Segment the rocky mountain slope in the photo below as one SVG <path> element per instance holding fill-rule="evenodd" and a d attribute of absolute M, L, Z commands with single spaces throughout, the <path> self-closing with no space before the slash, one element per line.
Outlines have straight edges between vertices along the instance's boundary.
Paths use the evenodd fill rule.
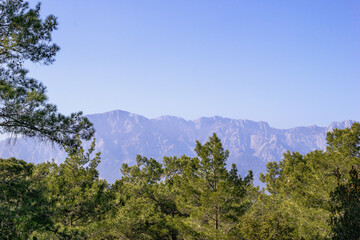
<path fill-rule="evenodd" d="M 225 149 L 230 151 L 228 166 L 232 163 L 237 164 L 240 173 L 243 177 L 249 169 L 253 170 L 256 176 L 261 172 L 265 171 L 267 162 L 281 160 L 284 152 L 288 150 L 306 153 L 315 149 L 326 149 L 326 132 L 335 128 L 343 128 L 350 127 L 353 121 L 346 121 L 338 123 L 333 123 L 327 127 L 312 126 L 308 127 L 300 127 L 289 129 L 276 129 L 271 127 L 265 122 L 257 122 L 246 120 L 240 120 L 218 117 L 206 117 L 191 121 L 171 116 L 165 116 L 154 119 L 149 119 L 142 116 L 123 111 L 113 111 L 107 113 L 88 115 L 89 119 L 93 122 L 96 129 L 96 151 L 101 151 L 102 161 L 99 167 L 100 176 L 112 182 L 120 177 L 120 168 L 122 163 L 134 164 L 137 154 L 161 160 L 163 156 L 180 156 L 184 154 L 190 156 L 195 156 L 194 150 L 196 139 L 203 143 L 215 132 L 221 139 Z M 39 143 L 29 139 L 17 139 L 16 143 L 6 140 L 0 141 L 0 157 L 5 158 L 12 156 L 36 163 L 53 159 L 61 163 L 65 158 L 65 153 L 49 143 Z"/>

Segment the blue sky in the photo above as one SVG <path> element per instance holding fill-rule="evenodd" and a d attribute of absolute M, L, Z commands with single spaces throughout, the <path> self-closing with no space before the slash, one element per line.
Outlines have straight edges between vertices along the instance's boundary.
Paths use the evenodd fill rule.
<path fill-rule="evenodd" d="M 222 1 L 186 0 L 163 1 L 157 0 L 109 0 L 105 1 L 86 0 L 48 0 L 42 2 L 42 15 L 51 13 L 58 17 L 59 28 L 52 37 L 61 48 L 54 65 L 27 64 L 31 75 L 47 85 L 50 102 L 55 103 L 61 112 L 67 114 L 81 110 L 86 114 L 97 113 L 119 109 L 153 118 L 164 115 L 174 115 L 190 120 L 205 116 L 218 116 L 268 122 L 272 127 L 284 128 L 313 125 L 325 126 L 333 121 L 360 120 L 360 1 L 254 1 L 226 0 Z"/>

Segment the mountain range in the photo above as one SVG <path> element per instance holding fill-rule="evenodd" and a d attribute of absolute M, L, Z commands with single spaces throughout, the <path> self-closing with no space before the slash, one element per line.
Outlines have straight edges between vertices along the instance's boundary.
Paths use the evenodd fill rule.
<path fill-rule="evenodd" d="M 289 129 L 278 129 L 270 127 L 268 123 L 233 119 L 216 116 L 212 117 L 204 117 L 194 120 L 187 120 L 172 116 L 163 116 L 155 119 L 151 119 L 124 111 L 117 110 L 105 113 L 88 115 L 89 120 L 93 122 L 96 130 L 96 152 L 101 152 L 101 162 L 99 166 L 100 177 L 107 179 L 110 183 L 121 177 L 120 168 L 123 163 L 134 164 L 138 154 L 161 161 L 164 156 L 180 156 L 184 154 L 188 156 L 195 156 L 194 148 L 197 140 L 203 143 L 215 132 L 221 140 L 225 149 L 228 149 L 230 153 L 227 165 L 236 164 L 241 175 L 245 176 L 248 170 L 252 169 L 256 177 L 255 184 L 259 184 L 257 176 L 261 172 L 265 172 L 267 162 L 281 160 L 284 152 L 289 151 L 296 151 L 304 154 L 316 149 L 324 150 L 326 146 L 326 133 L 335 128 L 343 128 L 350 127 L 354 121 L 351 120 L 331 123 L 328 127 L 311 126 L 307 127 L 297 127 Z M 20 138 L 15 141 L 5 140 L 0 141 L 0 158 L 7 158 L 12 156 L 30 162 L 37 163 L 53 159 L 57 162 L 63 161 L 66 156 L 65 152 L 54 145 L 44 142 L 37 142 L 31 139 L 24 139 Z M 88 147 L 89 143 L 83 144 Z"/>

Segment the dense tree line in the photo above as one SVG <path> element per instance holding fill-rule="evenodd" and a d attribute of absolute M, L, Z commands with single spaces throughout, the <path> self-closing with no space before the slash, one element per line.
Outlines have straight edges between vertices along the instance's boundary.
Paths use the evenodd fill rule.
<path fill-rule="evenodd" d="M 67 148 L 68 156 L 63 163 L 46 162 L 36 165 L 12 158 L 0 160 L 0 238 L 7 239 L 247 239 L 360 239 L 360 180 L 359 176 L 360 150 L 360 123 L 354 123 L 351 128 L 340 130 L 336 129 L 327 136 L 328 146 L 326 151 L 316 150 L 305 155 L 287 152 L 281 162 L 270 162 L 267 166 L 267 172 L 261 175 L 261 181 L 266 184 L 266 191 L 252 185 L 253 177 L 251 171 L 243 178 L 238 174 L 235 164 L 230 168 L 225 167 L 229 152 L 223 149 L 220 139 L 215 134 L 204 144 L 197 142 L 195 147 L 196 157 L 164 157 L 162 163 L 139 155 L 134 166 L 123 164 L 119 178 L 113 185 L 99 178 L 97 167 L 100 161 L 99 153 L 93 154 L 94 142 L 88 152 L 80 147 L 74 152 Z"/>

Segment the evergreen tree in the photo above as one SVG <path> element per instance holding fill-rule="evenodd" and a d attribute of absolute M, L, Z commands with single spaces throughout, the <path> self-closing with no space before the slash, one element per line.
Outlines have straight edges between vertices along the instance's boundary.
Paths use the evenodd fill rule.
<path fill-rule="evenodd" d="M 254 204 L 251 207 L 241 218 L 238 227 L 239 231 L 243 237 L 247 240 L 259 240 L 257 239 L 266 240 L 289 240 L 294 239 L 294 228 L 291 224 L 289 217 L 285 211 L 284 213 L 280 207 L 278 207 L 282 205 L 279 201 L 275 201 L 272 197 L 267 195 L 264 193 L 260 193 Z"/>
<path fill-rule="evenodd" d="M 325 152 L 316 150 L 305 155 L 287 152 L 280 163 L 272 162 L 267 165 L 267 171 L 266 175 L 261 175 L 261 181 L 267 184 L 266 189 L 270 194 L 271 202 L 278 202 L 278 207 L 286 218 L 287 226 L 295 230 L 289 235 L 296 239 L 326 239 L 333 234 L 329 225 L 329 221 L 333 207 L 333 203 L 330 193 L 335 191 L 337 185 L 337 181 L 334 175 L 342 175 L 349 180 L 348 173 L 353 165 L 359 164 L 360 136 L 360 123 L 354 123 L 351 128 L 341 130 L 337 129 L 327 134 L 327 139 L 328 145 Z"/>
<path fill-rule="evenodd" d="M 123 177 L 115 183 L 114 189 L 117 193 L 117 206 L 116 218 L 112 220 L 112 225 L 116 226 L 114 231 L 116 236 L 121 236 L 128 239 L 177 239 L 178 232 L 174 224 L 174 218 L 177 213 L 174 201 L 162 181 L 164 170 L 161 164 L 152 158 L 148 159 L 138 155 L 136 160 L 137 164 L 130 167 L 124 163 L 121 170 Z"/>
<path fill-rule="evenodd" d="M 35 166 L 22 160 L 18 160 L 14 158 L 8 159 L 0 159 L 0 239 L 27 239 L 35 230 L 45 230 L 51 226 L 50 213 L 50 206 L 46 196 L 46 189 L 38 182 L 41 180 L 41 176 L 34 174 L 34 170 Z"/>
<path fill-rule="evenodd" d="M 219 138 L 215 134 L 203 146 L 198 142 L 195 150 L 201 158 L 191 158 L 186 156 L 176 157 L 163 157 L 164 166 L 153 159 L 138 156 L 136 165 L 130 166 L 123 164 L 121 171 L 124 176 L 111 187 L 117 196 L 113 214 L 109 214 L 106 228 L 111 236 L 115 238 L 132 239 L 236 239 L 240 237 L 239 232 L 236 226 L 240 218 L 246 210 L 251 205 L 250 192 L 256 190 L 252 185 L 252 172 L 243 180 L 238 174 L 234 164 L 231 170 L 226 170 L 226 160 L 228 156 L 228 151 L 224 151 Z"/>
<path fill-rule="evenodd" d="M 75 136 L 78 135 L 83 139 L 90 140 L 94 133 L 92 125 L 87 118 L 83 117 L 81 112 L 71 114 L 70 116 L 65 116 L 57 112 L 56 106 L 47 102 L 46 88 L 43 84 L 32 78 L 27 77 L 28 72 L 23 66 L 24 61 L 28 60 L 34 62 L 49 64 L 55 60 L 55 56 L 59 48 L 56 44 L 52 43 L 51 33 L 57 26 L 57 21 L 53 14 L 42 20 L 40 16 L 40 3 L 33 9 L 29 8 L 29 3 L 22 0 L 0 0 L 0 133 L 9 133 L 16 137 L 19 136 L 33 137 L 42 140 L 48 140 L 62 145 L 66 145 L 72 147 L 79 147 L 79 142 Z"/>
<path fill-rule="evenodd" d="M 45 236 L 39 232 L 36 236 L 48 239 L 56 238 L 61 239 L 96 239 L 98 235 L 98 228 L 107 213 L 110 209 L 110 204 L 112 197 L 107 181 L 99 179 L 97 167 L 100 162 L 100 153 L 97 153 L 94 158 L 90 158 L 95 147 L 94 141 L 90 148 L 86 153 L 82 147 L 73 152 L 73 149 L 67 148 L 68 156 L 64 162 L 59 165 L 52 163 L 48 163 L 40 164 L 38 171 L 47 176 L 41 183 L 47 190 L 51 205 L 51 220 L 53 224 L 49 230 L 45 232 Z"/>
<path fill-rule="evenodd" d="M 168 161 L 165 166 L 168 172 L 173 172 L 171 178 L 177 189 L 177 196 L 176 201 L 179 211 L 188 216 L 183 222 L 187 228 L 193 230 L 192 234 L 195 239 L 233 239 L 237 232 L 236 227 L 239 218 L 245 211 L 249 207 L 250 203 L 247 197 L 247 191 L 251 188 L 253 177 L 251 171 L 244 180 L 237 174 L 237 170 L 235 164 L 230 171 L 226 169 L 226 161 L 230 152 L 223 149 L 220 139 L 214 133 L 204 145 L 197 142 L 195 150 L 199 158 L 189 158 L 183 157 L 175 164 Z M 181 168 L 174 172 L 174 166 Z"/>
<path fill-rule="evenodd" d="M 331 224 L 333 234 L 332 239 L 336 240 L 347 239 L 360 239 L 360 180 L 359 171 L 353 166 L 349 173 L 350 179 L 343 181 L 343 177 L 340 173 L 338 176 L 338 185 L 335 190 L 331 193 L 333 205 L 332 211 Z"/>
<path fill-rule="evenodd" d="M 277 163 L 273 162 L 268 164 L 267 175 L 261 175 L 261 180 L 267 184 L 266 189 L 270 194 L 271 202 L 277 202 L 279 208 L 289 222 L 285 224 L 295 230 L 289 235 L 296 239 L 324 239 L 330 234 L 330 229 L 328 225 L 328 221 L 330 214 L 330 196 L 329 194 L 335 183 L 331 178 L 332 169 L 329 164 L 325 154 L 321 151 L 314 151 L 304 156 L 298 153 L 293 153 L 287 152 L 281 162 Z"/>

